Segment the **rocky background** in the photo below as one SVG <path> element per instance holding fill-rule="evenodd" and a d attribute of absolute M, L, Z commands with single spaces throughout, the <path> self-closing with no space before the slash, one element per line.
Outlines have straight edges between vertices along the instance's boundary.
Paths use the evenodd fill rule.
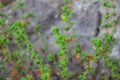
<path fill-rule="evenodd" d="M 35 17 L 29 20 L 29 21 L 31 24 L 25 27 L 28 33 L 30 35 L 30 39 L 34 44 L 34 48 L 36 49 L 40 49 L 38 48 L 44 49 L 46 45 L 49 47 L 50 52 L 56 53 L 55 52 L 59 49 L 57 45 L 53 42 L 55 42 L 55 38 L 53 34 L 52 33 L 51 29 L 53 26 L 57 26 L 61 28 L 67 24 L 61 20 L 60 15 L 62 12 L 63 11 L 59 8 L 63 5 L 62 0 L 20 0 L 26 3 L 25 4 L 23 7 L 24 11 L 25 11 L 23 15 L 20 10 L 13 6 L 15 6 L 17 2 L 18 1 L 16 1 L 10 5 L 3 8 L 1 11 L 3 11 L 7 14 L 6 21 L 7 24 L 11 24 L 15 22 L 16 20 L 20 20 L 22 18 L 19 16 L 26 16 L 29 12 L 33 12 L 35 16 Z M 92 44 L 91 41 L 93 37 L 98 37 L 102 38 L 105 30 L 100 26 L 103 21 L 104 21 L 102 16 L 105 10 L 105 8 L 101 6 L 101 0 L 71 0 L 71 4 L 70 2 L 71 7 L 73 10 L 73 21 L 75 22 L 74 29 L 75 29 L 74 32 L 70 31 L 69 33 L 70 35 L 74 33 L 75 32 L 78 36 L 77 42 L 81 44 L 84 50 L 86 50 L 90 52 L 91 53 L 93 52 L 92 48 Z M 120 59 L 120 38 L 119 33 L 120 35 L 120 24 L 118 23 L 116 26 L 118 31 L 117 32 L 114 36 L 117 38 L 117 41 L 115 45 L 114 46 L 113 51 L 111 55 L 113 57 L 116 59 Z M 44 39 L 44 41 L 39 40 L 38 36 L 34 31 L 33 29 L 35 25 L 39 25 L 40 26 L 40 30 L 37 32 L 42 35 Z M 119 6 L 120 0 L 115 0 L 117 5 L 117 6 L 116 10 L 118 14 L 117 18 L 119 22 L 120 17 L 120 4 Z M 10 19 L 13 17 L 15 19 Z"/>
<path fill-rule="evenodd" d="M 60 16 L 62 12 L 63 11 L 59 8 L 63 5 L 62 0 L 20 0 L 26 3 L 25 4 L 23 7 L 25 14 L 21 13 L 21 10 L 20 10 L 13 6 L 15 6 L 17 2 L 18 1 L 16 1 L 10 5 L 9 5 L 5 7 L 1 10 L 0 11 L 4 11 L 7 14 L 6 21 L 7 24 L 12 24 L 17 20 L 21 20 L 21 16 L 26 16 L 29 12 L 33 12 L 35 16 L 34 18 L 30 19 L 29 18 L 30 25 L 27 25 L 26 28 L 27 32 L 29 35 L 30 41 L 34 44 L 34 48 L 39 51 L 41 48 L 43 53 L 47 53 L 50 52 L 55 53 L 59 50 L 58 46 L 53 42 L 55 42 L 55 38 L 51 30 L 53 26 L 57 26 L 61 28 L 61 29 L 67 24 L 61 20 Z M 71 0 L 71 4 L 70 2 L 71 7 L 73 10 L 73 20 L 75 23 L 73 27 L 74 27 L 74 31 L 69 31 L 69 35 L 75 33 L 78 35 L 77 40 L 74 41 L 73 44 L 76 43 L 80 43 L 82 46 L 83 50 L 88 51 L 90 52 L 88 53 L 92 53 L 94 52 L 92 48 L 92 43 L 91 41 L 93 37 L 96 37 L 103 38 L 103 34 L 105 30 L 101 27 L 101 23 L 104 21 L 102 16 L 105 10 L 105 8 L 101 6 L 101 0 Z M 117 29 L 117 33 L 113 35 L 117 38 L 117 41 L 114 46 L 112 51 L 114 51 L 109 55 L 111 56 L 115 59 L 120 60 L 120 23 L 116 24 Z M 115 0 L 117 5 L 117 6 L 116 10 L 118 14 L 117 18 L 119 22 L 120 18 L 120 0 Z M 32 29 L 36 26 L 34 25 L 38 25 L 40 28 L 40 29 L 37 33 Z M 40 40 L 38 36 L 38 34 L 41 34 L 43 38 L 43 40 Z M 48 46 L 48 51 L 45 51 L 46 46 Z M 10 19 L 13 18 L 15 19 Z"/>

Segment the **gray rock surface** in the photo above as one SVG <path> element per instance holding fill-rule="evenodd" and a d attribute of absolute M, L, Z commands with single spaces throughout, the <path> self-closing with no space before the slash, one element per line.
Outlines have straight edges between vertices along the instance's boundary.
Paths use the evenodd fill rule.
<path fill-rule="evenodd" d="M 22 15 L 26 16 L 28 14 L 26 13 L 32 12 L 35 14 L 35 18 L 29 20 L 29 21 L 31 24 L 25 27 L 30 35 L 30 39 L 34 44 L 34 46 L 36 49 L 43 48 L 43 42 L 36 37 L 39 35 L 36 35 L 33 29 L 36 24 L 40 26 L 40 31 L 39 29 L 38 33 L 41 33 L 44 39 L 44 44 L 45 42 L 47 46 L 48 45 L 50 51 L 55 53 L 59 49 L 57 45 L 54 43 L 56 39 L 55 38 L 51 31 L 51 30 L 53 26 L 57 26 L 61 28 L 61 29 L 67 24 L 60 19 L 60 15 L 62 12 L 60 8 L 63 4 L 61 0 L 21 0 L 25 2 L 25 4 L 23 8 L 25 12 L 23 15 L 20 11 L 20 9 L 10 7 L 11 5 L 5 8 L 4 9 L 8 16 L 6 17 L 8 18 L 7 23 L 13 23 L 17 20 L 18 20 L 22 19 L 19 17 Z M 73 20 L 75 23 L 75 25 L 73 26 L 75 30 L 75 32 L 78 36 L 77 41 L 79 43 L 83 46 L 83 49 L 88 51 L 91 53 L 93 52 L 92 48 L 92 44 L 91 41 L 93 37 L 97 36 L 101 38 L 103 37 L 103 34 L 105 30 L 101 28 L 100 23 L 101 25 L 101 20 L 102 22 L 104 21 L 102 17 L 103 14 L 105 10 L 105 8 L 100 5 L 100 2 L 102 1 L 96 0 L 73 0 L 75 1 L 71 1 L 71 5 L 73 9 Z M 116 56 L 114 55 L 119 55 L 120 52 L 118 47 L 115 47 L 115 49 L 113 49 L 113 53 L 110 55 Z M 120 1 L 118 0 L 116 0 L 117 8 L 116 10 L 119 15 L 120 13 L 120 4 L 119 6 Z M 118 31 L 115 35 L 118 37 L 116 37 L 119 41 L 119 28 Z M 73 34 L 73 31 L 71 31 L 70 30 L 69 35 Z M 98 28 L 99 30 L 100 28 L 100 32 L 96 34 Z M 115 46 L 119 46 L 119 44 L 117 42 Z M 11 20 L 12 15 L 14 18 L 14 20 Z M 116 26 L 119 27 L 119 24 Z"/>

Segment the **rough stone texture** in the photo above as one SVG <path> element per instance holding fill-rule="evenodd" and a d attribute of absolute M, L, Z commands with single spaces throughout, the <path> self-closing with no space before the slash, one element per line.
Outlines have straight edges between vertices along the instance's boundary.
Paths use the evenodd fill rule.
<path fill-rule="evenodd" d="M 52 33 L 51 30 L 51 29 L 53 26 L 57 26 L 61 28 L 62 29 L 66 24 L 65 22 L 61 21 L 60 16 L 60 15 L 62 12 L 60 8 L 60 6 L 62 6 L 63 5 L 61 0 L 21 0 L 25 2 L 25 4 L 23 8 L 25 12 L 24 16 L 26 16 L 28 12 L 34 12 L 35 16 L 35 18 L 28 20 L 32 23 L 30 25 L 26 26 L 26 29 L 30 35 L 30 40 L 33 41 L 34 44 L 36 49 L 43 48 L 43 44 L 42 43 L 37 37 L 39 35 L 36 35 L 33 29 L 36 24 L 40 26 L 40 29 L 38 33 L 41 33 L 44 39 L 44 41 L 48 46 L 51 52 L 55 52 L 58 51 L 58 46 L 53 42 L 55 42 L 55 38 Z M 100 32 L 96 34 L 96 30 L 99 29 L 101 22 L 100 20 L 104 21 L 102 18 L 102 16 L 105 10 L 105 8 L 100 5 L 100 2 L 102 1 L 96 0 L 75 0 L 73 1 L 71 0 L 71 2 L 70 4 L 73 9 L 73 20 L 75 23 L 75 25 L 73 26 L 75 30 L 75 32 L 78 36 L 77 42 L 81 43 L 83 47 L 84 50 L 88 50 L 91 54 L 93 52 L 92 47 L 91 39 L 94 37 L 95 37 L 95 35 L 101 38 L 103 37 L 104 29 L 100 28 Z M 20 11 L 19 9 L 10 7 L 11 5 L 4 8 L 4 10 L 8 15 L 7 17 L 8 21 L 7 19 L 6 23 L 13 23 L 17 20 L 19 20 L 21 19 L 20 16 L 23 15 Z M 116 10 L 119 14 L 120 12 L 120 4 L 119 6 L 120 1 L 118 0 L 116 0 L 117 5 L 118 5 Z M 119 53 L 119 49 L 120 48 L 116 47 L 116 48 L 112 50 L 115 51 L 111 54 L 113 55 L 113 54 L 117 55 Z M 118 28 L 118 32 L 114 35 L 117 35 L 118 37 L 116 38 L 119 38 L 119 30 Z M 73 34 L 73 31 L 70 31 L 68 35 Z M 14 18 L 14 20 L 11 20 L 12 15 Z M 117 42 L 115 46 L 116 46 L 120 46 L 119 45 Z M 15 4 L 16 3 L 12 4 L 15 5 Z M 120 19 L 119 17 L 118 20 Z M 118 26 L 119 27 L 119 23 Z M 100 14 L 102 15 L 99 15 Z"/>

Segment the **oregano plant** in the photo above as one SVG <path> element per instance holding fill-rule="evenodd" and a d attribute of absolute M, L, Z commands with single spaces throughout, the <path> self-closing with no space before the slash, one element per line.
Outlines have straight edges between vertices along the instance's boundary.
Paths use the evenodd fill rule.
<path fill-rule="evenodd" d="M 74 26 L 73 28 L 75 22 L 72 20 L 73 16 L 73 12 L 71 8 L 69 7 L 71 3 L 71 0 L 63 0 L 63 4 L 65 4 L 60 9 L 64 12 L 60 15 L 62 22 L 63 20 L 66 24 L 63 28 L 56 26 L 52 27 L 52 32 L 54 36 L 56 39 L 55 44 L 59 46 L 59 50 L 55 53 L 51 52 L 45 41 L 44 36 L 40 31 L 41 27 L 37 22 L 34 26 L 33 32 L 37 35 L 38 39 L 43 43 L 44 49 L 38 48 L 39 49 L 34 49 L 33 43 L 29 40 L 30 36 L 27 32 L 26 28 L 24 27 L 32 25 L 31 24 L 30 19 L 34 19 L 36 16 L 33 12 L 29 12 L 24 17 L 25 12 L 24 7 L 25 3 L 23 1 L 19 0 L 16 3 L 15 7 L 20 10 L 23 16 L 20 17 L 20 20 L 16 20 L 15 22 L 11 24 L 7 24 L 6 16 L 7 16 L 5 12 L 0 12 L 0 58 L 0 70 L 0 80 L 53 80 L 106 80 L 120 80 L 120 76 L 118 64 L 118 61 L 109 56 L 112 51 L 114 45 L 116 41 L 116 39 L 113 35 L 116 33 L 117 29 L 115 25 L 117 22 L 117 18 L 116 20 L 117 15 L 116 8 L 117 7 L 114 0 L 101 0 L 101 4 L 106 10 L 103 15 L 103 19 L 104 19 L 103 23 L 101 24 L 101 28 L 105 29 L 105 31 L 103 35 L 103 38 L 94 37 L 92 40 L 93 45 L 92 47 L 94 51 L 91 55 L 88 51 L 84 51 L 81 44 L 76 41 L 78 36 L 76 34 L 68 35 L 70 30 L 72 30 L 75 34 L 74 28 Z M 8 0 L 8 4 L 6 0 L 0 0 L 0 9 L 2 9 L 7 5 L 11 3 L 16 0 Z M 78 70 L 74 68 L 74 63 L 78 63 L 76 67 L 80 69 L 80 71 L 76 71 Z M 66 33 L 62 33 L 62 29 L 64 32 Z M 54 75 L 57 77 L 54 79 Z M 14 19 L 14 17 L 10 19 Z M 108 29 L 112 29 L 111 31 Z M 74 45 L 74 41 L 76 42 Z M 44 56 L 42 55 L 40 54 L 44 54 Z"/>

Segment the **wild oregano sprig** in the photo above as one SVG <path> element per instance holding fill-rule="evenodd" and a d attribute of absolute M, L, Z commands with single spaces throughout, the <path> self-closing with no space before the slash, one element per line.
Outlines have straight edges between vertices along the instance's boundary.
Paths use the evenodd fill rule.
<path fill-rule="evenodd" d="M 118 66 L 116 65 L 108 62 L 112 61 L 113 60 L 108 58 L 110 58 L 108 55 L 108 53 L 111 53 L 112 49 L 111 45 L 112 47 L 116 39 L 112 36 L 114 35 L 112 35 L 107 32 L 106 33 L 105 31 L 103 40 L 98 38 L 97 37 L 93 38 L 92 43 L 93 41 L 93 48 L 95 51 L 93 55 L 93 61 L 96 65 L 97 64 L 98 69 L 100 65 L 99 63 L 103 58 L 105 60 L 104 63 L 104 64 L 108 63 L 105 67 L 108 65 L 111 65 L 109 64 L 113 65 Z M 116 14 L 113 10 L 113 13 L 112 11 L 110 12 L 109 13 L 108 8 L 115 8 L 117 7 L 112 5 L 115 5 L 110 2 L 108 1 L 110 0 L 103 0 L 102 3 L 102 5 L 106 7 L 106 12 L 103 17 L 106 22 L 102 23 L 102 27 L 108 29 L 108 28 L 112 28 L 114 24 L 118 23 L 117 22 L 114 18 Z M 103 79 L 104 77 L 104 79 L 108 79 L 108 76 L 104 75 Z M 98 74 L 94 74 L 93 76 L 95 80 L 97 77 L 94 77 Z M 115 68 L 116 67 L 111 67 L 111 70 Z M 119 73 L 115 73 L 116 75 Z M 96 63 L 97 61 L 98 63 Z M 113 75 L 113 72 L 112 73 Z"/>
<path fill-rule="evenodd" d="M 108 8 L 116 8 L 116 4 L 110 2 L 110 0 L 102 0 L 102 5 Z"/>
<path fill-rule="evenodd" d="M 6 15 L 4 12 L 2 13 L 0 13 L 0 17 L 5 17 Z"/>
<path fill-rule="evenodd" d="M 81 54 L 82 52 L 82 46 L 81 45 L 77 43 L 75 46 L 74 53 L 75 54 L 79 54 L 77 53 Z"/>
<path fill-rule="evenodd" d="M 68 36 L 65 34 L 60 33 L 60 29 L 57 27 L 53 27 L 52 32 L 53 30 L 53 33 L 55 36 L 57 40 L 56 39 L 56 44 L 58 44 L 60 48 L 59 53 L 58 51 L 59 61 L 59 66 L 62 70 L 60 74 L 62 78 L 68 78 L 72 75 L 69 73 L 68 72 L 68 65 L 67 67 L 68 62 L 67 53 L 68 53 L 67 48 L 68 40 Z M 72 15 L 72 10 L 69 8 L 67 4 L 71 1 L 69 0 L 64 0 L 65 5 L 64 5 L 60 8 L 63 10 L 63 14 L 61 14 L 61 19 L 70 25 L 70 26 L 65 26 L 64 29 L 66 32 L 70 30 L 70 27 L 72 24 L 73 26 L 73 23 L 70 18 L 72 17 L 71 13 Z"/>
<path fill-rule="evenodd" d="M 68 62 L 68 58 L 66 58 L 67 56 L 68 51 L 67 50 L 67 45 L 69 41 L 73 41 L 71 39 L 73 38 L 70 39 L 67 35 L 66 33 L 65 35 L 60 33 L 60 29 L 57 27 L 53 27 L 53 32 L 56 38 L 57 38 L 56 43 L 57 44 L 59 45 L 60 49 L 59 53 L 58 51 L 59 61 L 59 67 L 63 68 L 62 69 L 61 73 L 60 74 L 62 78 L 70 78 L 71 74 L 72 73 L 68 73 L 68 65 L 67 67 Z M 64 26 L 64 30 L 67 32 L 68 32 L 73 24 L 73 23 L 70 18 L 72 17 L 72 11 L 68 6 L 67 4 L 70 2 L 66 1 L 68 2 L 65 1 L 65 5 L 62 7 L 63 13 L 62 15 L 61 13 L 61 19 L 69 24 L 66 26 Z"/>
<path fill-rule="evenodd" d="M 28 35 L 26 33 L 24 26 L 25 26 L 22 22 L 18 21 L 16 21 L 16 23 L 10 26 L 9 29 L 11 32 L 12 34 L 13 32 L 14 40 L 15 40 L 19 42 L 22 42 L 23 43 L 27 41 L 28 39 Z"/>
<path fill-rule="evenodd" d="M 4 7 L 4 6 L 0 1 L 0 9 Z"/>
<path fill-rule="evenodd" d="M 115 5 L 114 0 L 111 1 L 107 0 L 109 1 L 105 0 L 102 0 L 102 4 L 105 8 L 106 6 L 106 9 L 111 9 L 112 7 L 113 11 L 109 12 L 111 11 L 106 10 L 106 13 L 104 15 L 104 19 L 108 21 L 103 23 L 102 22 L 102 27 L 107 28 L 111 28 L 112 27 L 114 28 L 112 29 L 116 29 L 113 27 L 116 23 L 117 23 L 116 19 L 114 19 L 116 15 L 115 9 L 116 7 L 116 3 Z M 111 33 L 115 32 L 115 30 L 113 30 L 113 32 Z M 110 19 L 111 17 L 111 21 Z"/>
<path fill-rule="evenodd" d="M 19 0 L 17 4 L 17 8 L 23 9 L 21 8 L 23 7 L 25 3 L 24 2 Z"/>
<path fill-rule="evenodd" d="M 1 37 L 0 40 L 0 46 L 7 46 L 9 43 L 9 39 L 5 36 L 0 36 Z"/>
<path fill-rule="evenodd" d="M 68 58 L 66 58 L 67 56 L 66 57 L 67 54 L 66 49 L 66 45 L 67 43 L 66 42 L 67 36 L 62 34 L 61 35 L 58 27 L 54 27 L 52 30 L 56 38 L 57 38 L 56 43 L 57 44 L 59 45 L 60 49 L 59 53 L 58 51 L 59 61 L 59 67 L 63 68 L 62 69 L 61 76 L 62 78 L 66 78 L 67 76 L 64 75 L 67 74 L 67 69 L 68 71 L 67 66 L 68 62 Z"/>
<path fill-rule="evenodd" d="M 69 77 L 65 76 L 65 75 L 67 71 L 67 65 L 68 61 L 67 63 L 68 59 L 63 59 L 67 57 L 66 55 L 67 51 L 66 49 L 68 49 L 66 47 L 68 43 L 68 42 L 65 41 L 68 39 L 68 36 L 60 33 L 60 29 L 56 27 L 53 27 L 53 32 L 56 38 L 57 38 L 56 42 L 60 47 L 60 52 L 59 50 L 58 55 L 60 59 L 59 61 L 60 61 L 59 67 L 60 65 L 60 67 L 63 66 L 62 69 L 61 75 L 62 73 L 61 77 L 64 78 L 69 78 L 70 76 Z M 62 7 L 62 9 L 64 12 L 61 16 L 62 20 L 70 24 L 71 25 L 72 25 L 70 19 L 70 15 L 71 17 L 72 12 L 67 5 L 66 5 Z M 86 63 L 86 62 L 88 58 L 89 54 L 86 52 L 82 53 L 80 52 L 78 53 L 81 53 L 82 59 L 82 61 Z M 85 65 L 86 72 L 88 69 L 91 73 L 93 70 L 93 68 L 89 68 L 88 65 Z M 65 25 L 64 30 L 69 31 L 70 29 L 70 27 L 66 26 Z M 87 76 L 85 76 L 83 77 L 82 78 L 82 79 L 86 79 Z M 88 73 L 84 72 L 82 73 L 86 73 L 86 74 Z M 79 75 L 83 76 L 82 74 Z M 79 51 L 78 49 L 77 52 Z"/>
<path fill-rule="evenodd" d="M 114 35 L 112 35 L 107 32 L 104 33 L 104 34 L 104 38 L 105 39 L 101 40 L 98 38 L 94 38 L 93 41 L 93 45 L 94 43 L 93 49 L 95 49 L 98 54 L 101 54 L 99 56 L 105 60 L 104 64 L 109 63 L 104 67 L 110 66 L 108 65 L 113 65 L 117 67 L 115 67 L 111 66 L 110 73 L 110 74 L 114 74 L 118 75 L 118 73 L 113 71 L 113 69 L 118 68 L 116 64 L 110 63 L 108 62 L 112 61 L 111 62 L 114 60 L 110 59 L 110 56 L 109 58 L 108 53 L 111 53 L 112 49 L 111 45 L 112 47 L 116 39 L 112 36 Z M 103 0 L 102 3 L 103 6 L 107 8 L 107 11 L 106 12 L 103 17 L 103 18 L 107 21 L 103 23 L 102 26 L 103 27 L 109 29 L 107 28 L 112 28 L 114 24 L 118 23 L 117 22 L 115 19 L 111 19 L 111 17 L 114 18 L 116 14 L 117 13 L 113 12 L 112 13 L 108 11 L 109 8 L 111 8 L 115 9 L 116 7 L 117 6 L 113 3 L 112 3 L 108 0 Z M 113 79 L 116 79 L 117 77 L 118 76 L 112 75 Z M 107 78 L 105 74 L 103 78 L 106 79 L 108 79 L 108 76 Z M 115 0 L 111 0 L 113 1 Z M 102 54 L 103 53 L 105 54 Z"/>
<path fill-rule="evenodd" d="M 53 80 L 50 78 L 51 74 L 50 66 L 47 64 L 45 64 L 42 69 L 41 72 L 42 70 L 41 79 L 44 80 Z"/>
<path fill-rule="evenodd" d="M 87 76 L 86 72 L 82 72 L 84 73 L 80 73 L 82 74 L 77 77 L 80 78 L 82 80 L 86 80 L 86 76 L 87 78 L 86 74 Z"/>
<path fill-rule="evenodd" d="M 60 8 L 64 11 L 63 12 L 61 15 L 61 19 L 70 25 L 68 26 L 70 27 L 75 23 L 71 20 L 72 18 L 72 10 L 73 9 L 69 8 L 68 4 L 70 3 L 70 0 L 64 0 L 63 2 L 66 4 L 64 5 Z"/>
<path fill-rule="evenodd" d="M 5 23 L 5 18 L 3 16 L 0 20 L 0 25 L 1 27 L 5 27 L 6 23 L 5 25 L 6 21 Z"/>

